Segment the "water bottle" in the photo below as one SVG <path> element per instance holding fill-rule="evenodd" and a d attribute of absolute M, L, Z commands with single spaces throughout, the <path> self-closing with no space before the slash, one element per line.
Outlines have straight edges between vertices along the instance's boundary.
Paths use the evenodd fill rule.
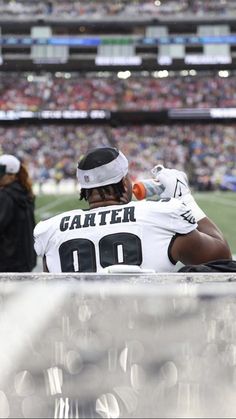
<path fill-rule="evenodd" d="M 152 200 L 159 200 L 160 198 L 160 194 L 162 193 L 164 189 L 163 185 L 161 185 L 156 181 L 153 179 L 145 179 L 147 180 L 142 180 L 135 183 L 134 182 L 133 189 L 133 193 L 137 200 L 149 199 Z"/>

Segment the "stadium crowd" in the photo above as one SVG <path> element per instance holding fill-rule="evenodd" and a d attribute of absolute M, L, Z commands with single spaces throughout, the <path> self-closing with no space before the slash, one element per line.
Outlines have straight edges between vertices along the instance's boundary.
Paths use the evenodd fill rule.
<path fill-rule="evenodd" d="M 132 180 L 150 177 L 150 169 L 159 162 L 170 168 L 176 168 L 187 172 L 192 186 L 197 190 L 210 190 L 222 187 L 223 176 L 236 176 L 236 147 L 235 136 L 236 124 L 227 125 L 219 124 L 149 125 L 137 125 L 118 127 L 88 125 L 57 125 L 26 125 L 6 127 L 0 127 L 0 153 L 15 153 L 27 165 L 34 181 L 42 185 L 49 179 L 59 183 L 61 179 L 75 179 L 76 162 L 89 148 L 110 145 L 119 147 L 129 158 Z"/>
<path fill-rule="evenodd" d="M 177 0 L 153 1 L 155 0 L 119 0 L 115 2 L 106 2 L 103 0 L 89 0 L 85 1 L 71 0 L 64 1 L 62 0 L 40 0 L 39 2 L 35 0 L 0 0 L 0 13 L 2 17 L 9 16 L 45 16 L 76 18 L 80 17 L 93 18 L 119 16 L 153 16 L 177 15 L 188 14 L 202 15 L 205 13 L 216 15 L 226 15 L 236 11 L 235 0 L 214 1 L 216 0 L 182 0 L 181 2 Z"/>
<path fill-rule="evenodd" d="M 218 187 L 225 175 L 236 176 L 236 161 L 235 126 L 203 124 L 181 125 L 151 125 L 123 127 L 71 125 L 25 125 L 8 128 L 0 127 L 0 146 L 3 153 L 14 153 L 16 149 L 18 155 L 28 166 L 35 182 L 42 184 L 46 179 L 54 179 L 57 183 L 62 179 L 74 178 L 75 163 L 74 158 L 79 158 L 90 147 L 110 144 L 119 147 L 130 159 L 132 179 L 150 175 L 150 168 L 158 162 L 170 167 L 175 167 L 187 171 L 192 184 L 198 189 L 212 189 Z M 78 73 L 22 73 L 15 85 L 16 73 L 3 73 L 0 80 L 0 110 L 28 111 L 85 110 L 101 109 L 110 110 L 157 111 L 170 108 L 203 108 L 236 107 L 235 74 L 231 73 L 227 78 L 220 77 L 217 72 L 213 75 L 206 72 L 191 76 L 184 76 L 172 72 L 168 78 L 156 78 L 153 73 L 134 73 L 127 79 L 120 79 L 113 73 L 107 73 L 106 77 L 101 73 L 88 73 L 86 77 Z"/>
<path fill-rule="evenodd" d="M 189 75 L 183 76 L 174 72 L 170 74 L 168 78 L 157 78 L 152 72 L 145 75 L 141 73 L 134 73 L 127 79 L 118 79 L 117 74 L 111 73 L 106 77 L 90 73 L 87 76 L 76 72 L 68 73 L 46 73 L 40 74 L 26 73 L 20 74 L 2 72 L 0 80 L 0 110 L 27 110 L 31 111 L 52 110 L 80 110 L 103 109 L 112 111 L 117 110 L 133 110 L 154 111 L 166 108 L 199 108 L 222 107 L 236 107 L 236 101 L 235 84 L 236 76 L 233 72 L 227 77 L 222 77 L 217 74 L 201 73 L 193 76 Z M 15 82 L 16 76 L 18 81 L 17 86 Z"/>

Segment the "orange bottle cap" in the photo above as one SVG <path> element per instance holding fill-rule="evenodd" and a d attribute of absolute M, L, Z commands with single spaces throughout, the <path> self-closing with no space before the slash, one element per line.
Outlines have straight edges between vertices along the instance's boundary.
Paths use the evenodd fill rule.
<path fill-rule="evenodd" d="M 133 184 L 133 193 L 138 201 L 139 200 L 145 199 L 146 195 L 146 190 L 144 184 L 140 182 Z"/>

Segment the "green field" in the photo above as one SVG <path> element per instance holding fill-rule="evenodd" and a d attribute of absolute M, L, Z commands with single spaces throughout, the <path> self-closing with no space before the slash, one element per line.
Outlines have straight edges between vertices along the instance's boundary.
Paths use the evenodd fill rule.
<path fill-rule="evenodd" d="M 213 192 L 207 193 L 199 193 L 193 194 L 201 207 L 212 220 L 220 227 L 229 243 L 233 253 L 236 254 L 236 193 L 226 192 Z M 36 220 L 38 221 L 49 217 L 63 211 L 77 208 L 87 208 L 86 204 L 81 205 L 78 196 L 65 194 L 66 195 L 39 195 L 36 199 Z"/>

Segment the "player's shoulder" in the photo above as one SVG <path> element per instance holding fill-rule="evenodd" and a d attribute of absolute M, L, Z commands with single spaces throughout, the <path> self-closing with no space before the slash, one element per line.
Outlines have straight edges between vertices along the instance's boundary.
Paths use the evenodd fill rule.
<path fill-rule="evenodd" d="M 34 230 L 34 234 L 37 236 L 45 233 L 49 230 L 56 230 L 60 224 L 60 223 L 63 218 L 73 216 L 75 213 L 78 214 L 78 212 L 83 212 L 82 210 L 78 209 L 76 210 L 72 210 L 61 213 L 58 214 L 52 217 L 39 221 L 36 225 Z"/>
<path fill-rule="evenodd" d="M 187 208 L 186 207 L 183 201 L 176 198 L 164 198 L 157 201 L 146 200 L 140 201 L 135 201 L 135 205 L 145 210 L 153 211 L 154 212 L 169 213 L 182 211 Z"/>
<path fill-rule="evenodd" d="M 173 224 L 185 222 L 192 225 L 196 225 L 196 221 L 191 209 L 180 199 L 174 198 L 164 198 L 157 201 L 140 201 L 136 204 L 139 209 L 137 208 L 141 216 L 145 216 L 144 215 L 150 219 L 156 220 L 158 219 L 162 223 L 165 221 L 169 223 L 171 219 Z"/>

